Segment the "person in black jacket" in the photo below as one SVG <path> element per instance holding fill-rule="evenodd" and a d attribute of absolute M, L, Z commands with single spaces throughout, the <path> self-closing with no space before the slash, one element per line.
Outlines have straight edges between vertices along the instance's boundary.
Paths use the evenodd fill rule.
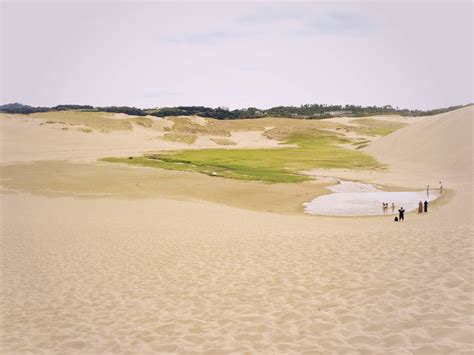
<path fill-rule="evenodd" d="M 405 211 L 403 207 L 402 207 L 398 210 L 399 214 L 399 221 L 403 221 L 404 219 L 404 215 Z"/>
<path fill-rule="evenodd" d="M 424 212 L 427 213 L 428 211 L 428 201 L 425 200 L 424 203 Z"/>

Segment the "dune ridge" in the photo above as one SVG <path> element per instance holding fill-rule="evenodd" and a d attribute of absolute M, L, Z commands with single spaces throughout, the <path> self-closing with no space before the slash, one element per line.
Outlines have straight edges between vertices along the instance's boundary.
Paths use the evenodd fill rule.
<path fill-rule="evenodd" d="M 434 116 L 425 117 L 412 124 L 401 129 L 371 144 L 365 150 L 387 163 L 394 169 L 403 170 L 406 174 L 417 175 L 432 175 L 437 174 L 448 177 L 456 182 L 471 180 L 473 169 L 472 160 L 473 160 L 474 104 L 465 108 Z"/>

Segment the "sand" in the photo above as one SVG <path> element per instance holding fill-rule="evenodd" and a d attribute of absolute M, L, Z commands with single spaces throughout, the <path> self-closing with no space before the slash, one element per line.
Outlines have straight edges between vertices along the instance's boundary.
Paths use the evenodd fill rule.
<path fill-rule="evenodd" d="M 149 187 L 154 179 L 147 169 L 85 163 L 87 159 L 107 153 L 106 146 L 121 133 L 98 136 L 93 153 L 78 152 L 64 141 L 47 143 L 33 131 L 20 145 L 21 153 L 15 151 L 13 142 L 3 143 L 20 135 L 19 130 L 2 131 L 2 179 L 17 177 L 18 182 L 4 180 L 1 198 L 1 224 L 0 353 L 36 352 L 70 353 L 125 352 L 229 352 L 388 353 L 467 353 L 473 351 L 472 140 L 472 107 L 445 114 L 415 120 L 411 125 L 373 143 L 366 149 L 390 168 L 385 172 L 325 171 L 321 173 L 394 186 L 418 187 L 443 181 L 449 197 L 425 215 L 408 214 L 404 223 L 393 223 L 391 217 L 323 217 L 284 212 L 272 213 L 181 196 L 127 196 L 108 170 L 112 194 L 101 195 L 101 189 L 90 192 L 88 198 L 77 196 L 88 184 L 71 185 L 68 181 L 61 182 L 64 166 L 77 165 L 71 176 L 104 179 L 104 173 L 98 168 L 127 169 L 130 182 L 138 170 L 146 175 Z M 223 190 L 215 178 L 207 177 L 200 191 Z M 175 189 L 173 179 L 161 180 L 162 190 Z M 48 174 L 56 184 L 46 184 Z M 188 173 L 189 182 L 198 175 Z M 43 159 L 64 161 L 46 163 Z"/>
<path fill-rule="evenodd" d="M 83 125 L 74 125 L 55 123 L 47 123 L 47 115 L 42 119 L 17 115 L 0 114 L 0 130 L 2 139 L 0 143 L 0 155 L 2 164 L 10 163 L 52 160 L 85 161 L 92 162 L 102 157 L 109 156 L 123 156 L 140 155 L 146 152 L 183 149 L 224 148 L 264 148 L 277 147 L 279 142 L 267 138 L 259 131 L 234 132 L 230 138 L 238 144 L 230 146 L 223 146 L 213 142 L 210 138 L 223 138 L 214 136 L 201 136 L 194 145 L 163 140 L 163 136 L 169 132 L 165 129 L 172 126 L 172 122 L 165 119 L 157 119 L 152 128 L 146 128 L 138 124 L 132 124 L 133 130 L 117 130 L 104 133 Z M 108 127 L 104 125 L 104 129 Z"/>
<path fill-rule="evenodd" d="M 184 200 L 197 200 L 213 202 L 250 210 L 291 214 L 300 214 L 303 209 L 303 203 L 318 195 L 330 193 L 322 188 L 331 183 L 326 181 L 310 181 L 298 184 L 271 184 L 254 181 L 246 181 L 220 178 L 201 174 L 143 167 L 132 167 L 124 165 L 101 163 L 96 164 L 60 161 L 47 161 L 45 162 L 33 162 L 26 164 L 11 164 L 2 168 L 3 188 L 15 191 L 21 191 L 49 197 L 71 196 L 85 198 L 109 197 L 119 199 L 155 198 L 160 197 Z"/>

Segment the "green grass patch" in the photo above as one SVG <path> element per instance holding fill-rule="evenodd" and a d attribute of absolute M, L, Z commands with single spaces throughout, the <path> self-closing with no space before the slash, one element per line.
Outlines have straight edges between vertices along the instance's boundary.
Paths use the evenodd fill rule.
<path fill-rule="evenodd" d="M 407 125 L 407 123 L 390 121 L 378 120 L 370 118 L 362 118 L 364 119 L 359 119 L 352 121 L 360 125 L 356 130 L 356 132 L 362 135 L 371 136 L 385 136 L 392 133 L 397 130 Z"/>
<path fill-rule="evenodd" d="M 399 129 L 401 127 L 383 127 L 379 128 L 371 128 L 367 129 L 364 133 L 367 135 L 374 136 L 385 136 L 390 134 Z"/>
<path fill-rule="evenodd" d="M 358 151 L 346 149 L 335 144 L 348 142 L 340 137 L 328 135 L 315 138 L 307 136 L 293 136 L 284 143 L 296 145 L 292 147 L 285 147 L 269 149 L 210 149 L 177 151 L 130 158 L 104 158 L 103 161 L 125 163 L 134 165 L 186 171 L 193 171 L 213 176 L 219 176 L 247 180 L 255 180 L 267 182 L 298 182 L 307 180 L 311 178 L 301 174 L 301 171 L 317 168 L 330 168 L 363 169 L 380 167 L 373 157 Z"/>

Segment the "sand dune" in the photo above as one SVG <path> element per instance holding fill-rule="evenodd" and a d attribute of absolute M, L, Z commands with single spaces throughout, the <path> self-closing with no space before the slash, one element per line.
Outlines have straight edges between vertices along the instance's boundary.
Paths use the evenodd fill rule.
<path fill-rule="evenodd" d="M 403 170 L 406 174 L 431 175 L 437 173 L 455 181 L 472 180 L 473 139 L 474 127 L 474 105 L 454 111 L 430 117 L 424 117 L 413 124 L 401 129 L 382 139 L 373 143 L 366 150 L 395 169 Z"/>
<path fill-rule="evenodd" d="M 195 144 L 187 144 L 160 139 L 167 133 L 166 128 L 172 126 L 172 122 L 164 119 L 156 119 L 152 127 L 147 128 L 137 124 L 132 124 L 132 130 L 117 130 L 102 132 L 83 125 L 75 125 L 56 123 L 46 123 L 47 114 L 43 114 L 44 119 L 34 118 L 24 116 L 0 114 L 0 130 L 2 139 L 0 143 L 0 163 L 6 163 L 49 160 L 77 160 L 94 161 L 100 157 L 114 156 L 140 155 L 146 152 L 166 150 L 214 148 L 262 148 L 277 147 L 280 142 L 266 138 L 259 131 L 234 132 L 230 138 L 237 144 L 230 146 L 219 145 L 212 141 L 213 136 L 201 136 Z M 116 115 L 112 115 L 109 119 L 113 119 Z"/>
<path fill-rule="evenodd" d="M 169 199 L 94 195 L 80 199 L 65 193 L 59 197 L 47 197 L 34 190 L 34 169 L 16 185 L 17 191 L 3 191 L 1 197 L 0 353 L 192 352 L 327 353 L 411 353 L 428 354 L 469 353 L 473 351 L 473 284 L 472 177 L 472 111 L 471 107 L 442 115 L 418 119 L 413 124 L 374 143 L 368 150 L 389 167 L 386 172 L 325 172 L 332 175 L 402 186 L 418 186 L 445 180 L 448 190 L 445 198 L 425 215 L 409 214 L 404 223 L 394 223 L 391 217 L 342 218 L 264 213 L 182 198 Z M 68 142 L 51 142 L 50 159 L 65 158 L 56 154 Z M 30 155 L 41 141 L 31 132 L 31 141 L 23 141 Z M 0 171 L 14 158 L 13 145 L 8 145 Z M 209 179 L 210 188 L 220 188 Z M 164 184 L 174 184 L 171 177 Z M 45 184 L 47 174 L 39 180 Z"/>
<path fill-rule="evenodd" d="M 392 353 L 407 352 L 441 354 L 472 350 L 472 261 L 472 232 L 468 227 L 437 223 L 433 218 L 409 218 L 405 224 L 395 224 L 385 219 L 340 219 L 282 216 L 244 211 L 210 204 L 159 200 L 74 200 L 70 198 L 54 199 L 24 195 L 7 195 L 2 200 L 4 204 L 2 284 L 2 353 L 10 353 L 42 350 L 48 352 L 79 352 L 209 351 L 226 353 L 234 351 L 281 352 L 373 352 Z"/>

